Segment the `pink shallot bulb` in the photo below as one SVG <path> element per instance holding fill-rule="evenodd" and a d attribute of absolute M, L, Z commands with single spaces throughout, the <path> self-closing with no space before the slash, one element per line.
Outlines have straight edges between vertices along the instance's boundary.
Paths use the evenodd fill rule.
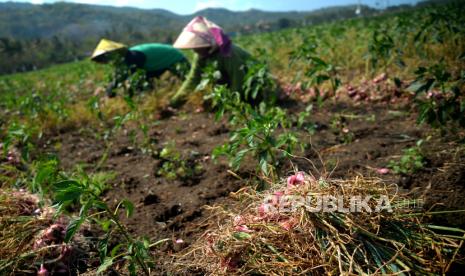
<path fill-rule="evenodd" d="M 37 276 L 48 276 L 49 274 L 48 270 L 45 268 L 43 264 L 42 263 L 39 272 L 38 270 Z"/>

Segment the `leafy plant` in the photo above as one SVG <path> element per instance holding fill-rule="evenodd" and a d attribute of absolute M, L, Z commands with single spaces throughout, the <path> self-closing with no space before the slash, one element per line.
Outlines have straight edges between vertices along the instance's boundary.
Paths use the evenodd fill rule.
<path fill-rule="evenodd" d="M 133 97 L 137 92 L 146 90 L 150 88 L 151 84 L 147 78 L 146 71 L 137 67 L 133 65 L 129 67 L 124 61 L 122 57 L 121 59 L 115 60 L 114 64 L 115 70 L 109 77 L 111 80 L 110 86 L 107 89 L 107 95 L 114 95 L 114 89 L 119 88 L 123 88 L 124 93 L 129 97 Z"/>
<path fill-rule="evenodd" d="M 199 84 L 196 88 L 197 91 L 201 91 L 206 89 L 208 87 L 213 85 L 218 81 L 220 80 L 222 76 L 220 71 L 217 69 L 218 65 L 216 61 L 214 62 L 208 62 L 205 67 L 203 67 L 201 78 L 202 76 L 202 78 Z"/>
<path fill-rule="evenodd" d="M 354 133 L 348 128 L 347 124 L 347 120 L 346 118 L 351 116 L 346 115 L 336 114 L 331 120 L 330 126 L 335 135 L 337 135 L 340 141 L 345 144 L 348 144 L 354 141 Z"/>
<path fill-rule="evenodd" d="M 303 44 L 295 50 L 290 53 L 290 67 L 299 60 L 305 62 L 305 69 L 304 74 L 305 78 L 305 87 L 311 86 L 315 87 L 318 101 L 322 100 L 320 96 L 320 86 L 328 80 L 334 93 L 337 90 L 341 83 L 338 73 L 338 69 L 336 65 L 326 61 L 317 55 L 317 51 L 318 45 L 315 38 L 304 40 Z"/>
<path fill-rule="evenodd" d="M 162 160 L 161 168 L 156 173 L 170 180 L 179 179 L 186 180 L 193 177 L 200 175 L 204 172 L 204 167 L 199 163 L 195 159 L 199 153 L 192 152 L 189 159 L 183 159 L 181 153 L 176 150 L 174 144 L 172 143 L 164 147 L 160 152 L 159 156 Z"/>
<path fill-rule="evenodd" d="M 453 77 L 452 73 L 447 70 L 443 62 L 440 62 L 429 67 L 420 67 L 415 71 L 416 78 L 409 89 L 415 92 L 416 100 L 416 105 L 419 110 L 418 122 L 423 123 L 425 122 L 436 128 L 440 128 L 444 130 L 448 123 L 457 123 L 460 127 L 465 127 L 465 104 L 463 86 L 465 83 L 465 71 L 461 71 L 459 76 Z"/>
<path fill-rule="evenodd" d="M 263 102 L 259 108 L 255 109 L 249 104 L 242 101 L 239 93 L 230 91 L 224 86 L 216 86 L 211 96 L 213 101 L 213 105 L 217 108 L 216 117 L 218 119 L 222 117 L 226 111 L 231 114 L 229 122 L 236 127 L 231 133 L 229 142 L 217 148 L 213 151 L 213 156 L 217 157 L 221 155 L 225 155 L 229 158 L 231 167 L 236 170 L 240 167 L 241 163 L 246 155 L 250 155 L 256 159 L 259 164 L 258 168 L 266 175 L 270 174 L 278 164 L 279 156 L 285 157 L 289 157 L 298 143 L 298 140 L 294 133 L 286 130 L 291 124 L 287 117 L 285 111 L 278 107 L 269 107 Z"/>
<path fill-rule="evenodd" d="M 142 152 L 148 154 L 154 153 L 153 145 L 148 133 L 149 129 L 147 125 L 143 120 L 144 116 L 140 111 L 137 104 L 132 97 L 127 96 L 123 97 L 129 110 L 123 114 L 112 117 L 113 122 L 104 132 L 103 139 L 105 143 L 105 151 L 96 168 L 100 168 L 108 157 L 109 152 L 113 144 L 111 138 L 129 122 L 136 122 L 138 127 L 137 129 L 143 134 L 143 140 L 141 145 L 138 145 L 136 137 L 137 134 L 135 128 L 127 133 L 134 146 L 139 146 Z M 98 101 L 93 100 L 88 103 L 93 113 L 97 114 L 98 118 L 104 121 L 103 118 Z"/>
<path fill-rule="evenodd" d="M 315 124 L 309 122 L 309 118 L 313 109 L 313 105 L 311 104 L 306 107 L 304 111 L 299 112 L 297 116 L 294 118 L 297 128 L 301 129 L 302 128 L 306 130 L 309 134 L 314 134 L 315 130 Z"/>
<path fill-rule="evenodd" d="M 98 120 L 103 121 L 104 121 L 104 116 L 101 108 L 100 101 L 100 97 L 96 96 L 92 96 L 87 102 L 87 107 L 91 112 L 93 114 L 97 116 Z"/>
<path fill-rule="evenodd" d="M 425 164 L 425 159 L 422 153 L 421 148 L 422 143 L 423 145 L 423 140 L 419 140 L 414 147 L 408 148 L 404 150 L 402 155 L 399 161 L 391 160 L 388 165 L 393 171 L 397 174 L 409 175 L 414 173 L 423 168 Z"/>
<path fill-rule="evenodd" d="M 7 155 L 9 150 L 11 146 L 16 146 L 21 149 L 21 158 L 25 161 L 29 161 L 30 153 L 33 149 L 34 145 L 31 140 L 33 136 L 32 129 L 23 124 L 21 124 L 14 122 L 7 128 L 6 135 L 3 139 L 3 155 Z"/>
<path fill-rule="evenodd" d="M 25 181 L 29 185 L 28 190 L 34 193 L 38 193 L 43 201 L 46 195 L 52 193 L 52 186 L 54 182 L 58 180 L 59 174 L 59 164 L 58 159 L 54 158 L 51 158 L 42 160 L 35 161 L 30 168 L 31 181 Z"/>
<path fill-rule="evenodd" d="M 256 60 L 252 60 L 247 62 L 246 69 L 246 74 L 244 80 L 243 88 L 244 92 L 243 100 L 257 103 L 264 100 L 268 102 L 272 102 L 276 99 L 273 98 L 274 95 L 270 92 L 275 91 L 275 83 L 272 79 L 271 74 L 266 63 L 260 62 Z"/>
<path fill-rule="evenodd" d="M 115 208 L 113 209 L 100 199 L 100 194 L 105 190 L 105 183 L 97 181 L 81 171 L 81 173 L 71 178 L 66 178 L 54 184 L 55 199 L 57 202 L 58 210 L 63 210 L 78 203 L 80 206 L 79 216 L 70 221 L 69 225 L 67 226 L 64 240 L 68 243 L 83 224 L 87 221 L 93 221 L 100 225 L 105 234 L 99 242 L 98 248 L 100 256 L 100 266 L 96 273 L 101 273 L 105 271 L 112 265 L 121 260 L 127 261 L 127 267 L 131 275 L 137 275 L 137 271 L 140 270 L 146 275 L 150 275 L 150 268 L 154 265 L 151 259 L 149 249 L 161 242 L 152 244 L 146 239 L 137 239 L 132 236 L 120 220 L 118 214 L 123 207 L 128 218 L 134 213 L 134 205 L 129 201 L 125 199 L 121 200 Z M 112 248 L 108 248 L 112 238 L 118 235 L 124 238 Z"/>
<path fill-rule="evenodd" d="M 146 71 L 141 69 L 137 69 L 134 73 L 130 74 L 127 80 L 127 85 L 125 86 L 125 90 L 127 94 L 131 97 L 135 95 L 137 91 L 142 91 L 150 89 L 152 87 L 149 79 L 147 79 L 146 72 Z"/>
<path fill-rule="evenodd" d="M 374 72 L 378 67 L 378 63 L 382 63 L 382 67 L 385 72 L 392 59 L 395 46 L 394 40 L 387 30 L 379 30 L 377 27 L 373 32 L 372 38 L 368 45 L 368 57 L 372 67 Z"/>

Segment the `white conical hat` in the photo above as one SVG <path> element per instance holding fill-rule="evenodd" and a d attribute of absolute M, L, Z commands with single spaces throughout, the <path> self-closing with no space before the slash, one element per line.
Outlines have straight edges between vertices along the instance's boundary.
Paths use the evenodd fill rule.
<path fill-rule="evenodd" d="M 203 17 L 197 16 L 187 25 L 174 43 L 173 47 L 181 49 L 188 49 L 208 47 L 217 46 L 214 38 L 210 32 L 210 29 L 214 27 L 219 29 L 220 27 Z"/>

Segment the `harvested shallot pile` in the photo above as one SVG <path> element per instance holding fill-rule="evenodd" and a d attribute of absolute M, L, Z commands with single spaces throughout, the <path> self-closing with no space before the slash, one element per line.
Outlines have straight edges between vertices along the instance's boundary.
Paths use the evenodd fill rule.
<path fill-rule="evenodd" d="M 414 200 L 400 193 L 395 186 L 388 186 L 375 179 L 359 177 L 347 180 L 324 179 L 298 172 L 264 193 L 259 193 L 250 188 L 245 188 L 234 194 L 235 203 L 231 209 L 220 207 L 210 208 L 213 214 L 209 221 L 211 228 L 191 247 L 180 255 L 178 262 L 180 270 L 199 271 L 208 274 L 298 275 L 377 274 L 397 274 L 401 273 L 426 274 L 444 274 L 463 262 L 462 248 L 465 231 L 458 229 L 427 224 L 423 222 L 426 217 L 434 214 L 423 211 L 421 207 L 421 199 Z"/>
<path fill-rule="evenodd" d="M 81 238 L 77 235 L 71 243 L 64 243 L 65 234 L 68 221 L 65 217 L 55 217 L 56 210 L 40 200 L 38 196 L 22 190 L 13 190 L 11 191 L 0 191 L 0 274 L 4 275 L 5 271 L 12 271 L 14 275 L 69 275 L 78 267 L 78 259 L 82 259 L 85 253 L 81 247 L 82 243 L 77 241 Z"/>

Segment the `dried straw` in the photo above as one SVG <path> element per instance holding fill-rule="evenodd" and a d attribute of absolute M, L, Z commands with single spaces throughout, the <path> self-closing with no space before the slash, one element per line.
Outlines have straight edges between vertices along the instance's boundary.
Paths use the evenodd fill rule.
<path fill-rule="evenodd" d="M 205 223 L 209 229 L 194 244 L 176 257 L 177 272 L 198 271 L 211 275 L 226 274 L 289 275 L 342 275 L 363 274 L 374 275 L 385 274 L 396 275 L 404 273 L 425 275 L 446 273 L 452 262 L 463 260 L 459 253 L 463 243 L 465 231 L 459 229 L 422 224 L 421 218 L 426 215 L 411 205 L 413 201 L 397 191 L 396 186 L 387 186 L 378 179 L 359 177 L 347 180 L 318 179 L 305 174 L 305 179 L 301 184 L 285 188 L 285 183 L 279 183 L 266 193 L 259 193 L 250 188 L 244 188 L 233 195 L 235 202 L 231 208 L 220 206 L 210 208 L 212 215 Z M 282 193 L 294 196 L 337 196 L 343 198 L 345 208 L 351 196 L 371 197 L 377 199 L 383 196 L 388 197 L 393 212 L 383 211 L 378 213 L 358 212 L 311 212 L 305 205 L 288 212 L 276 211 L 263 214 L 263 203 L 266 199 Z M 377 202 L 373 200 L 369 204 L 373 211 Z"/>

